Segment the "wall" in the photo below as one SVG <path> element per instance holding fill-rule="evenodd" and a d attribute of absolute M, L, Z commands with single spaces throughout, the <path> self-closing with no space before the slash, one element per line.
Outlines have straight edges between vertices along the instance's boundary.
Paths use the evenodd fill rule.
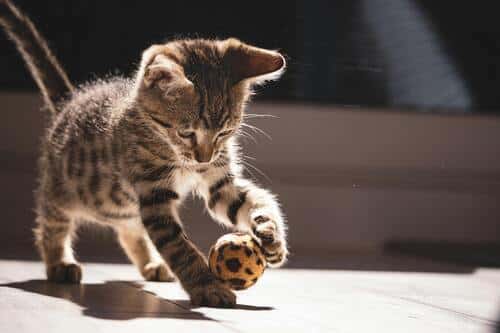
<path fill-rule="evenodd" d="M 246 153 L 256 158 L 252 163 L 268 176 L 269 181 L 251 169 L 266 187 L 270 187 L 279 195 L 290 224 L 290 240 L 293 253 L 310 253 L 315 250 L 363 249 L 379 247 L 388 241 L 411 239 L 466 242 L 500 241 L 500 215 L 500 118 L 351 109 L 309 105 L 258 103 L 250 107 L 249 113 L 270 114 L 278 118 L 257 118 L 250 121 L 272 135 L 272 140 L 256 133 L 257 144 L 245 141 Z M 35 94 L 15 93 L 0 93 L 0 107 L 3 120 L 0 124 L 0 177 L 3 190 L 0 194 L 3 217 L 0 243 L 5 256 L 14 256 L 14 252 L 32 253 L 30 229 L 33 225 L 32 192 L 35 183 L 34 172 L 38 139 L 41 135 L 43 126 L 42 113 L 38 111 L 39 99 Z M 182 214 L 191 236 L 206 249 L 223 231 L 209 220 L 198 203 L 188 205 Z M 107 253 L 103 252 L 96 253 L 96 248 L 117 253 L 116 244 L 108 245 L 109 237 L 87 229 L 82 235 L 83 252 L 105 261 Z"/>

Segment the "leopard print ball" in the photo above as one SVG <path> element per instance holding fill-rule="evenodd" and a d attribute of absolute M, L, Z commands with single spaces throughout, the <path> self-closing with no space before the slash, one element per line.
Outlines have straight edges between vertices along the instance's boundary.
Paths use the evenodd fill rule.
<path fill-rule="evenodd" d="M 266 264 L 263 254 L 257 242 L 253 239 L 251 235 L 242 233 L 233 233 L 222 236 L 210 250 L 209 257 L 209 265 L 212 272 L 220 279 L 227 283 L 231 289 L 236 290 L 246 289 L 255 284 L 264 271 Z"/>

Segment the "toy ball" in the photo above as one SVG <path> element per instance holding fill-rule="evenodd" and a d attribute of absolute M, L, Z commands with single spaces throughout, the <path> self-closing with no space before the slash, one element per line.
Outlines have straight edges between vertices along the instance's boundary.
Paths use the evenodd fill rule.
<path fill-rule="evenodd" d="M 211 270 L 217 277 L 228 285 L 232 290 L 241 290 L 246 289 L 255 284 L 264 271 L 266 266 L 265 258 L 259 245 L 251 235 L 243 233 L 230 233 L 219 238 L 214 246 L 210 249 L 209 256 L 209 265 Z"/>

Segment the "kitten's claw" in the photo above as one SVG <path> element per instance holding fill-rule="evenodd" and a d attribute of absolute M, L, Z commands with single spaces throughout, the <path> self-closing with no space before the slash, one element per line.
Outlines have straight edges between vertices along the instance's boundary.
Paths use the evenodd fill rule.
<path fill-rule="evenodd" d="M 164 263 L 160 262 L 160 263 L 153 262 L 146 264 L 141 272 L 143 276 L 147 281 L 170 282 L 175 281 L 175 278 L 168 266 Z"/>
<path fill-rule="evenodd" d="M 77 284 L 81 282 L 82 276 L 82 270 L 80 265 L 76 263 L 58 263 L 60 264 L 52 265 L 47 267 L 47 279 L 52 282 Z"/>
<path fill-rule="evenodd" d="M 254 230 L 255 236 L 260 240 L 267 263 L 271 267 L 278 267 L 284 264 L 288 255 L 285 238 L 278 231 L 276 222 L 269 218 L 270 217 L 260 215 L 254 218 L 255 225 Z"/>
<path fill-rule="evenodd" d="M 193 288 L 189 293 L 191 298 L 191 302 L 193 306 L 201 306 L 216 307 L 231 308 L 236 305 L 236 296 L 229 288 L 218 281 L 215 280 L 207 285 Z"/>

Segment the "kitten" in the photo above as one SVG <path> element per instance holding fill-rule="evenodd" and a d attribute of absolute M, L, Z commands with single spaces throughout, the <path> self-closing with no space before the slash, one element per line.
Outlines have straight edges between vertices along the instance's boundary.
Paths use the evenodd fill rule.
<path fill-rule="evenodd" d="M 139 69 L 133 78 L 116 77 L 75 88 L 71 83 L 31 21 L 8 0 L 0 0 L 0 23 L 17 46 L 41 91 L 52 118 L 43 141 L 39 166 L 39 184 L 36 194 L 36 243 L 46 266 L 47 278 L 56 282 L 79 283 L 82 277 L 81 268 L 72 253 L 72 238 L 81 221 L 91 221 L 114 229 L 125 252 L 147 280 L 172 281 L 175 275 L 195 305 L 220 306 L 235 306 L 236 296 L 210 273 L 204 256 L 185 234 L 178 213 L 178 206 L 189 193 L 195 193 L 204 199 L 210 215 L 217 221 L 234 229 L 253 233 L 262 244 L 270 267 L 282 266 L 287 257 L 284 219 L 275 196 L 243 177 L 239 157 L 237 136 L 244 117 L 244 109 L 253 85 L 279 77 L 285 66 L 285 60 L 279 53 L 247 45 L 237 39 L 217 40 L 177 40 L 161 45 L 153 45 L 143 53 Z"/>

